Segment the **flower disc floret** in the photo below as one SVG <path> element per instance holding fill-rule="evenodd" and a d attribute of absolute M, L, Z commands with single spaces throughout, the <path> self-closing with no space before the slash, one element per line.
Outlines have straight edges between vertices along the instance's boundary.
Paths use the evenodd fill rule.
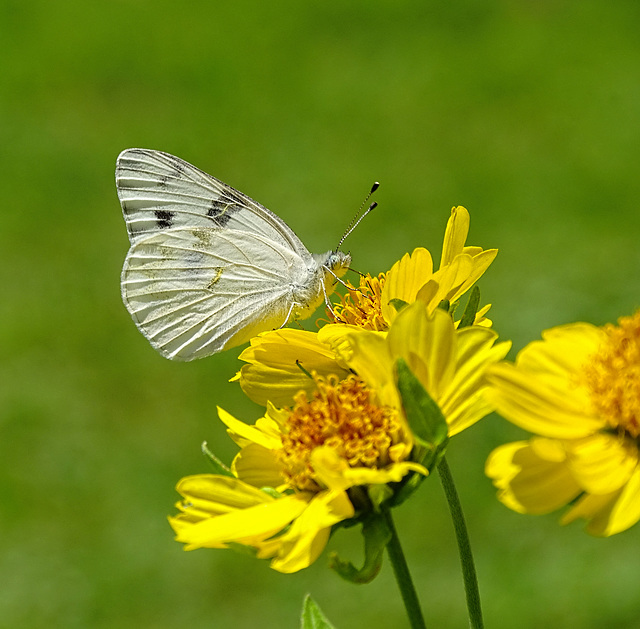
<path fill-rule="evenodd" d="M 388 325 L 383 316 L 381 296 L 385 280 L 385 274 L 381 273 L 377 276 L 365 275 L 360 277 L 359 287 L 357 288 L 347 282 L 348 291 L 346 295 L 340 297 L 340 303 L 333 305 L 333 313 L 329 313 L 330 320 L 335 323 L 344 323 L 368 330 L 381 331 L 387 329 Z"/>
<path fill-rule="evenodd" d="M 396 410 L 389 407 L 380 406 L 371 392 L 360 379 L 353 375 L 342 381 L 335 376 L 324 378 L 316 375 L 317 388 L 310 400 L 304 390 L 296 396 L 295 405 L 283 426 L 282 449 L 278 454 L 283 474 L 290 485 L 298 489 L 315 491 L 319 489 L 311 462 L 311 453 L 320 446 L 329 446 L 351 467 L 381 468 L 392 462 L 392 446 L 399 441 L 401 429 Z"/>
<path fill-rule="evenodd" d="M 580 378 L 582 383 L 587 387 L 594 411 L 605 419 L 614 430 L 637 439 L 640 433 L 640 310 L 634 316 L 621 318 L 617 326 L 610 324 L 604 327 L 606 338 L 598 349 L 585 364 Z"/>

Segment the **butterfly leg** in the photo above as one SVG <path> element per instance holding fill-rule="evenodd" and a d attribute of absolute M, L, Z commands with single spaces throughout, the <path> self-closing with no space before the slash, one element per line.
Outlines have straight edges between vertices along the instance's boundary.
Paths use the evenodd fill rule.
<path fill-rule="evenodd" d="M 286 317 L 279 329 L 283 328 L 289 323 L 290 319 L 295 307 L 301 305 L 294 302 L 292 302 Z"/>
<path fill-rule="evenodd" d="M 350 291 L 354 291 L 359 293 L 364 296 L 366 294 L 358 287 L 351 286 L 346 283 L 339 277 L 328 267 L 324 267 L 335 279 L 335 280 L 341 284 Z M 325 300 L 331 312 L 335 315 L 328 301 L 327 296 L 325 290 Z M 349 269 L 357 273 L 358 273 L 362 278 L 363 274 L 353 269 Z M 324 283 L 323 285 L 323 291 L 324 289 Z"/>
<path fill-rule="evenodd" d="M 360 287 L 351 287 L 349 286 L 343 281 L 339 278 L 337 278 L 340 282 L 348 288 L 348 290 L 352 291 L 352 290 L 357 292 L 364 296 L 366 295 Z M 365 274 L 350 267 L 349 266 L 349 270 L 352 271 L 358 275 L 361 279 L 366 277 Z"/>
<path fill-rule="evenodd" d="M 330 311 L 336 322 L 345 323 L 347 322 L 343 320 L 337 314 L 334 310 L 327 294 L 324 282 L 322 282 L 322 288 L 324 296 L 325 304 L 329 311 Z M 332 274 L 339 281 L 344 285 L 350 290 L 352 290 L 348 286 L 329 269 Z"/>

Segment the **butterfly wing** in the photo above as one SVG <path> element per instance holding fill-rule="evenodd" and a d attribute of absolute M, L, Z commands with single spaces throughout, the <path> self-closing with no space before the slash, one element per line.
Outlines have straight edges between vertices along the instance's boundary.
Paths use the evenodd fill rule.
<path fill-rule="evenodd" d="M 294 303 L 294 286 L 307 285 L 313 274 L 301 257 L 293 250 L 261 235 L 236 230 L 206 228 L 168 229 L 135 241 L 126 258 L 122 274 L 122 294 L 124 302 L 139 329 L 155 348 L 167 358 L 184 361 L 203 357 L 243 343 L 260 332 L 282 326 L 291 314 Z M 317 292 L 322 292 L 318 283 Z"/>
<path fill-rule="evenodd" d="M 303 258 L 310 258 L 310 254 L 294 232 L 276 215 L 246 195 L 175 156 L 160 151 L 133 148 L 123 151 L 118 157 L 116 167 L 116 185 L 131 243 L 135 243 L 151 234 L 179 228 L 208 228 L 229 229 L 261 235 L 295 251 Z"/>

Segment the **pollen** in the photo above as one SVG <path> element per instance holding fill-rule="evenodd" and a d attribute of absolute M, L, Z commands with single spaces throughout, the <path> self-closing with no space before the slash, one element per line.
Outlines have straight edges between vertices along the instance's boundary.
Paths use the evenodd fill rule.
<path fill-rule="evenodd" d="M 336 376 L 323 377 L 316 375 L 317 388 L 310 400 L 304 391 L 297 394 L 294 406 L 283 430 L 282 449 L 278 454 L 286 479 L 292 487 L 302 490 L 317 491 L 321 487 L 316 483 L 310 460 L 311 452 L 318 446 L 330 446 L 352 467 L 380 468 L 392 462 L 389 449 L 401 440 L 401 429 L 395 409 L 377 404 L 374 395 L 358 377 L 352 375 L 340 382 Z"/>
<path fill-rule="evenodd" d="M 360 277 L 360 284 L 358 288 L 347 282 L 348 290 L 346 295 L 340 297 L 341 303 L 333 306 L 333 313 L 329 313 L 330 320 L 334 323 L 347 323 L 367 330 L 380 331 L 386 330 L 388 326 L 383 317 L 381 307 L 381 294 L 385 279 L 385 273 L 380 273 L 377 277 L 373 277 L 368 274 Z"/>
<path fill-rule="evenodd" d="M 620 318 L 617 325 L 609 324 L 603 328 L 607 336 L 606 340 L 584 368 L 583 374 L 590 393 L 591 400 L 596 412 L 606 419 L 612 428 L 635 439 L 640 435 L 640 309 L 633 316 Z"/>

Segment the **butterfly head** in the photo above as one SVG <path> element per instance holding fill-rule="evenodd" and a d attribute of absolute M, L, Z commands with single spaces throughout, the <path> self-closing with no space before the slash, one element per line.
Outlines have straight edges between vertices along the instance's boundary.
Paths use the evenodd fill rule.
<path fill-rule="evenodd" d="M 342 277 L 346 272 L 348 270 L 351 263 L 351 255 L 348 253 L 344 253 L 340 251 L 331 251 L 324 255 L 322 266 L 325 270 L 326 273 L 335 277 Z"/>

